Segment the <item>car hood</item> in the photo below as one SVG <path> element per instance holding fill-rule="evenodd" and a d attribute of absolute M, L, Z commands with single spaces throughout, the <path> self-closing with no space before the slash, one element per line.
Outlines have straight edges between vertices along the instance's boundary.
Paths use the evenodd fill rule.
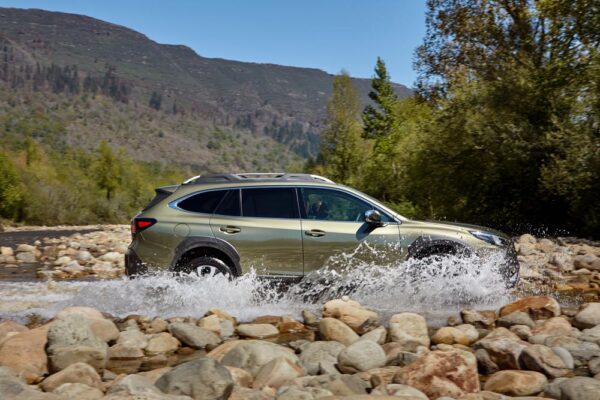
<path fill-rule="evenodd" d="M 436 226 L 453 227 L 458 228 L 462 230 L 477 231 L 482 231 L 492 233 L 503 238 L 510 239 L 508 235 L 500 231 L 490 228 L 483 226 L 476 225 L 456 222 L 440 221 L 431 220 L 423 221 L 414 221 L 414 220 L 410 222 L 421 224 L 428 226 Z"/>

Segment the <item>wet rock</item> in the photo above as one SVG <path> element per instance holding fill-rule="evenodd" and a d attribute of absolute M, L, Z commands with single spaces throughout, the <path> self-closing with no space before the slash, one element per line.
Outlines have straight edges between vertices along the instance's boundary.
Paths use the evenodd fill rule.
<path fill-rule="evenodd" d="M 530 344 L 523 341 L 516 335 L 505 328 L 500 327 L 495 329 L 485 337 L 476 342 L 473 346 L 475 350 L 480 349 L 486 350 L 489 355 L 491 360 L 501 369 L 518 369 L 519 365 L 519 358 L 523 350 Z"/>
<path fill-rule="evenodd" d="M 285 357 L 278 357 L 273 359 L 261 367 L 256 376 L 253 383 L 253 388 L 259 389 L 265 387 L 279 388 L 295 378 L 306 375 L 303 367 L 296 363 Z"/>
<path fill-rule="evenodd" d="M 403 344 L 405 346 L 407 351 L 416 351 L 417 346 L 423 346 L 428 347 L 430 344 L 430 339 L 428 333 L 427 326 L 425 318 L 420 315 L 412 313 L 402 313 L 391 316 L 389 323 L 389 340 L 395 342 Z"/>
<path fill-rule="evenodd" d="M 5 338 L 0 347 L 0 366 L 7 367 L 17 376 L 23 379 L 29 384 L 39 382 L 48 371 L 48 366 L 45 348 L 47 341 L 48 326 L 38 328 L 19 332 L 9 337 Z"/>
<path fill-rule="evenodd" d="M 65 383 L 53 391 L 53 394 L 60 396 L 62 400 L 98 400 L 104 398 L 104 393 L 100 390 L 81 383 Z"/>
<path fill-rule="evenodd" d="M 220 337 L 215 333 L 192 324 L 184 323 L 174 323 L 169 325 L 169 330 L 174 337 L 184 344 L 193 348 L 200 349 L 206 349 L 211 350 L 219 345 L 221 341 Z"/>
<path fill-rule="evenodd" d="M 244 369 L 255 376 L 263 365 L 278 357 L 284 357 L 290 360 L 292 363 L 299 364 L 300 360 L 290 349 L 273 343 L 254 340 L 245 340 L 238 342 L 222 356 L 221 363 L 226 366 L 231 366 Z"/>
<path fill-rule="evenodd" d="M 300 360 L 308 375 L 316 375 L 326 373 L 331 373 L 336 371 L 335 365 L 337 361 L 339 353 L 346 347 L 342 344 L 334 341 L 317 341 L 308 344 L 302 351 L 300 355 Z"/>
<path fill-rule="evenodd" d="M 259 339 L 277 336 L 279 334 L 279 330 L 274 325 L 268 324 L 241 324 L 237 326 L 236 330 L 239 336 L 254 339 Z"/>
<path fill-rule="evenodd" d="M 227 400 L 232 391 L 234 384 L 231 375 L 227 369 L 212 359 L 208 358 L 202 358 L 181 364 L 171 370 L 160 377 L 156 382 L 156 387 L 165 393 L 172 394 L 189 396 L 195 399 L 218 400 Z"/>
<path fill-rule="evenodd" d="M 431 341 L 435 344 L 446 344 L 450 345 L 455 344 L 468 345 L 471 341 L 462 331 L 454 327 L 442 327 L 436 331 L 434 335 L 431 337 Z"/>
<path fill-rule="evenodd" d="M 420 357 L 415 361 L 402 369 L 394 378 L 394 382 L 408 385 L 421 391 L 431 398 L 437 398 L 442 396 L 459 397 L 469 393 L 476 392 L 480 390 L 476 359 L 473 354 L 458 350 L 432 351 Z"/>
<path fill-rule="evenodd" d="M 343 322 L 351 328 L 357 333 L 361 335 L 375 328 L 379 322 L 379 317 L 376 313 L 361 306 L 358 302 L 345 298 L 328 301 L 323 307 L 323 317 L 336 318 Z"/>
<path fill-rule="evenodd" d="M 359 336 L 349 327 L 345 324 L 339 320 L 332 318 L 323 318 L 319 323 L 319 332 L 323 340 L 330 341 L 336 341 L 341 343 L 345 345 L 349 345 L 359 339 Z"/>
<path fill-rule="evenodd" d="M 144 348 L 147 355 L 154 355 L 162 353 L 172 353 L 177 350 L 180 346 L 180 342 L 169 333 L 164 332 L 158 334 L 152 335 L 148 341 L 148 345 Z"/>
<path fill-rule="evenodd" d="M 466 309 L 461 311 L 461 317 L 464 323 L 472 325 L 480 329 L 490 329 L 494 327 L 496 319 L 496 315 L 495 311 L 481 311 Z"/>
<path fill-rule="evenodd" d="M 600 324 L 600 303 L 589 303 L 584 305 L 574 318 L 574 323 L 577 327 L 581 329 L 585 329 L 592 328 Z"/>
<path fill-rule="evenodd" d="M 514 325 L 523 325 L 527 326 L 531 328 L 535 326 L 535 323 L 528 313 L 520 311 L 515 312 L 511 313 L 499 318 L 496 322 L 497 325 L 501 327 L 509 328 Z"/>
<path fill-rule="evenodd" d="M 386 357 L 384 352 L 380 345 L 372 341 L 357 341 L 341 351 L 338 355 L 338 368 L 344 373 L 354 373 L 368 370 L 384 366 L 386 362 Z"/>
<path fill-rule="evenodd" d="M 551 398 L 565 400 L 600 400 L 600 380 L 586 377 L 572 377 L 574 378 L 562 379 L 558 379 L 548 385 L 545 393 L 549 395 Z"/>
<path fill-rule="evenodd" d="M 532 371 L 504 370 L 495 373 L 489 377 L 484 386 L 485 391 L 486 390 L 511 396 L 529 396 L 538 394 L 544 390 L 548 381 L 545 375 L 538 372 Z"/>
<path fill-rule="evenodd" d="M 561 377 L 567 375 L 571 370 L 565 363 L 562 358 L 557 355 L 553 350 L 548 347 L 541 345 L 531 345 L 523 350 L 520 357 L 520 362 L 524 369 L 540 372 L 551 378 Z"/>
<path fill-rule="evenodd" d="M 51 325 L 48 331 L 48 345 L 47 350 L 50 363 L 50 368 L 53 373 L 64 369 L 70 365 L 79 362 L 83 362 L 90 365 L 100 372 L 104 369 L 107 357 L 107 347 L 106 343 L 94 335 L 88 324 L 89 320 L 81 315 L 68 315 L 65 317 L 54 321 Z"/>
<path fill-rule="evenodd" d="M 517 311 L 527 312 L 534 320 L 551 318 L 560 316 L 561 311 L 558 302 L 554 299 L 550 297 L 540 296 L 528 297 L 520 299 L 501 308 L 500 311 L 500 317 L 502 317 Z"/>
<path fill-rule="evenodd" d="M 308 310 L 303 310 L 302 313 L 302 317 L 305 325 L 312 327 L 317 327 L 319 322 L 319 318 L 312 312 Z"/>
<path fill-rule="evenodd" d="M 46 392 L 52 392 L 60 386 L 66 383 L 78 383 L 87 385 L 87 386 L 102 390 L 103 386 L 101 378 L 95 369 L 89 365 L 84 363 L 76 363 L 70 365 L 63 370 L 51 375 L 44 380 L 39 386 Z"/>

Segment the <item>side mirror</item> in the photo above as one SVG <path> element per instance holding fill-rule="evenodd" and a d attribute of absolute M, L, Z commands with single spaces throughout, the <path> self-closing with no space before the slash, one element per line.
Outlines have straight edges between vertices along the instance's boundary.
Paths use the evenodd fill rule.
<path fill-rule="evenodd" d="M 370 225 L 377 226 L 382 226 L 384 225 L 381 220 L 381 215 L 379 211 L 375 210 L 367 210 L 364 215 L 365 215 L 365 222 Z"/>

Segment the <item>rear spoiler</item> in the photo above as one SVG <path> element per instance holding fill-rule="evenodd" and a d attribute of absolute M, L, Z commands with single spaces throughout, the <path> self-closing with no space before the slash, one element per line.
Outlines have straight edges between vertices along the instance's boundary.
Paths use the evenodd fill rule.
<path fill-rule="evenodd" d="M 142 212 L 146 211 L 153 207 L 176 191 L 179 185 L 173 185 L 169 186 L 165 186 L 161 187 L 155 189 L 155 195 L 149 203 L 142 210 Z"/>

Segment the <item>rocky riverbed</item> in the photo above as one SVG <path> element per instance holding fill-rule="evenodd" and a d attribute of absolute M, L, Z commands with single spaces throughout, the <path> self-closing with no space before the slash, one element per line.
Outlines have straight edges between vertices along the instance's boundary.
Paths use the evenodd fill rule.
<path fill-rule="evenodd" d="M 203 317 L 151 318 L 139 315 L 117 318 L 88 307 L 71 307 L 61 310 L 52 320 L 31 322 L 28 327 L 9 320 L 0 321 L 0 391 L 3 399 L 111 399 L 227 399 L 231 400 L 390 399 L 418 400 L 437 399 L 483 400 L 548 398 L 570 400 L 600 400 L 600 303 L 589 303 L 577 309 L 562 308 L 554 298 L 537 296 L 519 299 L 496 310 L 462 309 L 460 318 L 453 318 L 444 326 L 433 330 L 418 313 L 400 312 L 385 321 L 375 312 L 346 297 L 326 302 L 319 312 L 304 311 L 301 318 L 265 315 L 250 321 L 240 321 L 225 310 L 210 308 Z"/>

